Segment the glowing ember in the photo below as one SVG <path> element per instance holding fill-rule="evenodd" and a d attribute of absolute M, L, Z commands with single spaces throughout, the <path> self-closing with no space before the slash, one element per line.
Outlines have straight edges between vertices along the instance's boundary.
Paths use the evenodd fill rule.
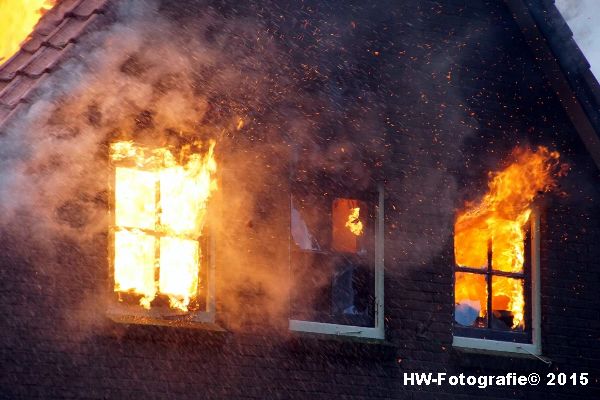
<path fill-rule="evenodd" d="M 523 273 L 524 261 L 524 240 L 534 198 L 541 192 L 551 190 L 555 185 L 555 177 L 558 173 L 558 164 L 559 154 L 540 146 L 537 151 L 518 149 L 513 153 L 514 162 L 501 171 L 490 174 L 489 190 L 478 204 L 471 204 L 456 217 L 454 243 L 456 264 L 460 266 L 486 270 L 488 262 L 488 245 L 491 241 L 492 270 L 510 273 Z M 493 276 L 491 284 L 492 288 L 492 311 L 498 314 L 507 311 L 511 313 L 513 329 L 524 326 L 524 292 L 522 279 L 502 276 Z M 477 312 L 479 317 L 484 318 L 487 313 L 487 286 L 484 275 L 475 273 L 457 272 L 455 284 L 455 299 L 458 309 L 466 305 Z"/>
<path fill-rule="evenodd" d="M 28 37 L 43 14 L 54 6 L 56 2 L 55 0 L 2 0 L 0 3 L 0 65 L 14 55 L 20 48 L 22 44 Z"/>
<path fill-rule="evenodd" d="M 183 148 L 176 157 L 168 148 L 148 149 L 137 146 L 132 142 L 123 141 L 111 144 L 111 159 L 115 164 L 115 229 L 114 252 L 114 288 L 116 292 L 141 294 L 140 304 L 148 309 L 158 293 L 168 296 L 171 308 L 187 311 L 190 300 L 197 295 L 200 264 L 202 255 L 198 240 L 202 233 L 206 217 L 208 199 L 217 188 L 215 174 L 217 165 L 214 156 L 215 143 L 211 142 L 205 154 L 194 153 L 189 146 Z"/>
<path fill-rule="evenodd" d="M 359 218 L 360 212 L 360 207 L 356 207 L 352 208 L 351 212 L 345 225 L 354 235 L 358 236 L 362 235 L 363 231 L 363 225 Z"/>

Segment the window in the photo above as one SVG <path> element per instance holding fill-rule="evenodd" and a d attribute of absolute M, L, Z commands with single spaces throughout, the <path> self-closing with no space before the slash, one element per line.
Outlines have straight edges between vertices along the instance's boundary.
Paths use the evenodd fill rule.
<path fill-rule="evenodd" d="M 326 190 L 322 186 L 310 188 L 305 185 L 298 185 L 292 190 L 291 205 L 290 262 L 292 279 L 290 329 L 296 331 L 375 338 L 384 339 L 383 300 L 383 185 L 368 193 L 356 194 L 341 190 Z"/>
<path fill-rule="evenodd" d="M 467 230 L 457 224 L 455 235 L 455 255 L 456 259 L 455 274 L 454 346 L 484 350 L 536 354 L 541 354 L 540 339 L 539 245 L 539 214 L 533 211 L 521 230 L 521 223 L 517 221 L 505 221 L 498 224 L 491 236 L 489 231 L 473 229 Z M 490 237 L 496 238 L 495 243 Z"/>
<path fill-rule="evenodd" d="M 197 144 L 184 146 L 180 148 L 147 148 L 131 142 L 122 141 L 111 144 L 112 184 L 112 212 L 110 256 L 111 285 L 117 302 L 111 313 L 115 314 L 174 319 L 184 316 L 186 321 L 199 322 L 212 322 L 214 318 L 214 267 L 211 257 L 211 241 L 206 228 L 209 198 L 216 189 L 214 150 L 214 142 L 206 152 Z"/>
<path fill-rule="evenodd" d="M 466 203 L 466 207 L 457 216 L 454 228 L 455 279 L 454 346 L 472 349 L 532 354 L 537 356 L 541 355 L 541 342 L 539 214 L 535 200 L 541 194 L 552 190 L 557 186 L 556 179 L 565 172 L 565 165 L 559 162 L 560 154 L 540 145 L 536 150 L 526 147 L 516 147 L 511 153 L 509 161 L 503 169 L 489 173 L 488 190 L 479 201 Z"/>

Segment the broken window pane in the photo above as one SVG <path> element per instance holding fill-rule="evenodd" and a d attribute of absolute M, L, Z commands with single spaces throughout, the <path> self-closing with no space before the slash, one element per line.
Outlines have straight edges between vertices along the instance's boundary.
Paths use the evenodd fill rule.
<path fill-rule="evenodd" d="M 118 167 L 115 172 L 116 176 L 115 189 L 115 223 L 117 226 L 143 229 L 155 229 L 156 217 L 156 175 L 151 172 L 127 168 Z"/>
<path fill-rule="evenodd" d="M 196 295 L 198 283 L 199 263 L 199 242 L 192 240 L 186 240 L 168 237 L 163 237 L 160 241 L 160 268 L 159 289 L 161 293 L 169 296 L 170 303 L 173 308 L 185 309 L 189 303 L 191 298 Z"/>
<path fill-rule="evenodd" d="M 132 231 L 122 230 L 115 233 L 115 237 L 114 241 L 115 245 L 114 269 L 115 291 L 126 292 L 131 291 L 141 294 L 144 298 L 143 303 L 148 304 L 155 297 L 156 289 L 154 276 L 155 256 L 155 238 L 151 236 L 138 231 Z"/>
<path fill-rule="evenodd" d="M 466 272 L 455 272 L 455 321 L 463 326 L 486 327 L 487 309 L 487 286 L 486 275 Z"/>
<path fill-rule="evenodd" d="M 464 222 L 463 224 L 455 226 L 454 244 L 456 265 L 465 267 L 486 269 L 488 265 L 488 246 L 489 236 L 487 230 L 481 227 L 475 226 L 466 227 Z"/>
<path fill-rule="evenodd" d="M 493 276 L 492 279 L 492 328 L 506 330 L 524 330 L 524 307 L 525 303 L 524 296 L 524 284 L 523 279 L 500 276 Z"/>
<path fill-rule="evenodd" d="M 522 273 L 524 264 L 524 253 L 525 231 L 522 227 L 523 222 L 517 221 L 502 220 L 502 222 L 494 225 L 492 249 L 492 266 L 494 270 L 516 273 Z"/>

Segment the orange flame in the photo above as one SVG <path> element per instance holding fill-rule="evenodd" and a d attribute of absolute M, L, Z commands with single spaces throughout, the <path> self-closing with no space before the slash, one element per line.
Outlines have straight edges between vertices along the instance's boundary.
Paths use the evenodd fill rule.
<path fill-rule="evenodd" d="M 360 206 L 352 208 L 347 221 L 345 225 L 354 235 L 358 236 L 362 235 L 363 231 L 363 225 L 359 218 L 360 214 Z"/>
<path fill-rule="evenodd" d="M 20 48 L 22 44 L 29 36 L 38 22 L 42 15 L 56 4 L 56 0 L 2 0 L 0 3 L 0 65 L 14 55 Z"/>
<path fill-rule="evenodd" d="M 506 168 L 490 175 L 488 191 L 479 203 L 468 205 L 467 209 L 459 213 L 456 220 L 454 242 L 456 265 L 486 270 L 488 261 L 488 242 L 492 242 L 492 270 L 513 273 L 522 273 L 525 259 L 524 252 L 524 244 L 526 229 L 532 209 L 533 200 L 539 193 L 548 191 L 555 187 L 555 177 L 558 173 L 559 152 L 552 152 L 544 147 L 539 147 L 536 152 L 529 149 L 516 149 L 513 154 L 514 161 Z M 521 279 L 495 275 L 492 280 L 492 311 L 510 311 L 512 315 L 512 329 L 524 326 L 524 302 L 523 283 Z M 468 303 L 473 304 L 480 317 L 485 317 L 487 310 L 487 288 L 484 275 L 475 273 L 456 273 L 455 292 L 455 304 Z"/>
<path fill-rule="evenodd" d="M 167 148 L 149 149 L 137 146 L 132 142 L 123 141 L 111 143 L 111 160 L 117 164 L 115 171 L 115 229 L 114 252 L 114 291 L 119 292 L 130 292 L 142 295 L 140 304 L 148 309 L 158 293 L 168 296 L 171 308 L 186 311 L 191 299 L 197 295 L 201 252 L 198 239 L 202 234 L 206 216 L 208 199 L 217 188 L 215 176 L 217 166 L 214 156 L 215 143 L 211 142 L 205 154 L 193 153 L 188 146 L 183 148 L 178 158 Z"/>

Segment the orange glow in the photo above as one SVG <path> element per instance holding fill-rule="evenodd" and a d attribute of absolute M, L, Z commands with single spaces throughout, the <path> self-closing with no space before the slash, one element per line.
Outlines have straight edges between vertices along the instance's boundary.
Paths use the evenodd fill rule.
<path fill-rule="evenodd" d="M 363 231 L 363 223 L 359 220 L 360 209 L 358 200 L 337 198 L 333 201 L 332 218 L 333 230 L 332 228 L 333 241 L 332 246 L 334 250 L 343 252 L 356 253 L 359 249 L 359 236 L 361 236 Z"/>
<path fill-rule="evenodd" d="M 488 244 L 491 239 L 492 265 L 493 270 L 512 273 L 523 273 L 525 253 L 524 245 L 526 229 L 532 210 L 533 201 L 539 193 L 548 191 L 555 187 L 555 177 L 558 172 L 559 154 L 541 146 L 535 152 L 529 149 L 518 149 L 514 151 L 512 157 L 514 161 L 503 170 L 491 174 L 487 192 L 479 203 L 468 204 L 466 209 L 458 214 L 455 225 L 454 245 L 456 262 L 459 266 L 482 269 L 486 269 L 488 262 Z M 492 308 L 494 312 L 507 311 L 512 312 L 512 328 L 524 327 L 524 300 L 522 280 L 496 276 L 492 280 Z M 479 316 L 483 317 L 486 313 L 487 291 L 480 288 L 481 284 L 475 281 L 480 280 L 483 275 L 472 273 L 457 274 L 455 289 L 455 300 L 457 304 L 469 300 L 476 300 L 481 304 Z"/>
<path fill-rule="evenodd" d="M 56 2 L 55 0 L 0 0 L 0 65 L 6 61 L 16 53 L 20 48 L 22 44 L 29 36 L 43 14 L 54 6 Z"/>
<path fill-rule="evenodd" d="M 168 148 L 149 149 L 138 146 L 131 142 L 124 141 L 111 144 L 111 160 L 117 164 L 115 171 L 115 190 L 114 291 L 119 292 L 128 292 L 141 295 L 140 304 L 148 309 L 157 294 L 167 295 L 172 308 L 187 311 L 190 300 L 197 296 L 201 253 L 198 239 L 202 234 L 206 218 L 208 200 L 217 187 L 215 176 L 217 166 L 214 156 L 215 143 L 211 142 L 207 150 L 202 154 L 192 151 L 190 146 L 185 147 L 176 155 Z"/>
<path fill-rule="evenodd" d="M 363 231 L 363 225 L 359 218 L 360 214 L 360 209 L 361 208 L 357 207 L 352 208 L 345 225 L 354 235 L 358 236 L 362 235 Z"/>

